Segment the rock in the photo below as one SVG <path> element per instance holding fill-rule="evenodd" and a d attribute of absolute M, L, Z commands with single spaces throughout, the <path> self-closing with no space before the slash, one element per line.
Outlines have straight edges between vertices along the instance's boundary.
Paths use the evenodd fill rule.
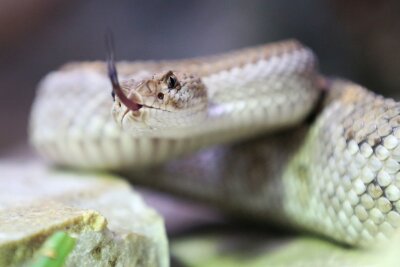
<path fill-rule="evenodd" d="M 38 249 L 47 237 L 58 230 L 62 230 L 77 238 L 76 246 L 68 258 L 66 266 L 169 266 L 168 244 L 163 220 L 157 212 L 145 204 L 142 199 L 130 186 L 127 182 L 114 176 L 96 173 L 49 169 L 43 163 L 31 160 L 27 162 L 13 162 L 2 160 L 0 164 L 0 266 L 29 266 Z"/>

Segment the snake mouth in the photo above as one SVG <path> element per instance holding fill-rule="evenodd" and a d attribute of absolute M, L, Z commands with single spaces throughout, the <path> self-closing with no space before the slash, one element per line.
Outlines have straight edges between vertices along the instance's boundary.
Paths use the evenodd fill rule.
<path fill-rule="evenodd" d="M 125 116 L 129 113 L 131 113 L 135 116 L 134 117 L 140 116 L 141 111 L 144 109 L 150 109 L 157 110 L 165 112 L 173 112 L 168 110 L 156 107 L 150 106 L 145 104 L 141 104 L 134 102 L 132 102 L 131 107 L 127 106 L 124 102 L 123 104 L 127 107 L 125 111 L 124 111 L 122 115 L 121 120 L 123 120 Z"/>
<path fill-rule="evenodd" d="M 127 97 L 119 86 L 115 86 L 117 87 L 113 87 L 113 91 L 118 98 L 119 101 L 129 110 L 134 112 L 139 110 L 146 105 L 140 104 L 139 103 L 133 99 Z M 137 98 L 139 97 L 135 97 L 135 99 Z M 114 100 L 115 102 L 115 97 Z"/>
<path fill-rule="evenodd" d="M 159 110 L 165 112 L 171 112 L 171 111 L 164 109 L 160 108 L 147 105 L 143 104 L 139 104 L 140 106 L 145 108 Z"/>
<path fill-rule="evenodd" d="M 125 112 L 125 114 L 131 112 L 135 114 L 137 114 L 139 110 L 144 109 L 150 109 L 157 110 L 165 112 L 173 112 L 171 111 L 166 109 L 150 106 L 145 104 L 141 104 L 134 102 L 131 105 L 131 107 L 127 106 L 127 108 Z M 123 104 L 126 106 L 126 105 L 124 102 Z M 132 106 L 135 105 L 134 107 Z"/>
<path fill-rule="evenodd" d="M 171 112 L 171 111 L 160 108 L 150 106 L 143 104 L 133 103 L 137 106 L 136 107 L 135 109 L 127 108 L 114 118 L 124 129 L 124 121 L 128 120 L 132 122 L 135 122 L 136 127 L 143 128 L 151 128 L 151 126 L 146 122 L 149 115 L 146 111 L 155 110 L 159 110 L 165 112 Z"/>

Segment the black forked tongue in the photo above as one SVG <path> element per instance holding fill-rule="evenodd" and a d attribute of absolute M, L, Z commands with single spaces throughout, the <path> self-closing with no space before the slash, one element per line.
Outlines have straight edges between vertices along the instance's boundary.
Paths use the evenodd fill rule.
<path fill-rule="evenodd" d="M 107 63 L 108 75 L 110 79 L 112 86 L 112 90 L 111 94 L 113 98 L 114 102 L 115 100 L 115 95 L 118 97 L 122 104 L 126 106 L 129 110 L 136 111 L 138 110 L 143 106 L 129 99 L 123 92 L 118 80 L 118 76 L 115 63 L 114 56 L 114 48 L 113 37 L 111 32 L 108 32 L 106 35 L 107 60 Z"/>

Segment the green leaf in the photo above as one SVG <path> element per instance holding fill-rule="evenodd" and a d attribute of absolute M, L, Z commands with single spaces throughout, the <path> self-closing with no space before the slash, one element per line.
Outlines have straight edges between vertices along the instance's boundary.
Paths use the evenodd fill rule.
<path fill-rule="evenodd" d="M 56 232 L 47 239 L 41 248 L 38 255 L 32 267 L 62 267 L 65 263 L 69 254 L 73 249 L 75 247 L 76 239 L 71 237 L 67 233 L 59 231 L 61 232 Z"/>

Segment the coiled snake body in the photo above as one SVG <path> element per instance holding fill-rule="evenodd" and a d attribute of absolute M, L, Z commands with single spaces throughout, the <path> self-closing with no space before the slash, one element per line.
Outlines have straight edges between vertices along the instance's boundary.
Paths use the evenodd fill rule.
<path fill-rule="evenodd" d="M 376 240 L 387 239 L 400 226 L 400 105 L 391 99 L 385 99 L 351 82 L 325 79 L 317 71 L 314 54 L 296 41 L 286 41 L 242 50 L 218 56 L 177 61 L 118 63 L 118 70 L 122 81 L 121 86 L 111 63 L 110 74 L 114 90 L 114 102 L 109 93 L 110 84 L 104 63 L 92 62 L 70 64 L 50 74 L 41 82 L 31 115 L 30 139 L 35 148 L 47 159 L 57 164 L 76 168 L 118 171 L 133 181 L 203 200 L 235 213 L 248 215 L 260 220 L 274 221 L 321 234 L 351 245 L 368 246 Z"/>

